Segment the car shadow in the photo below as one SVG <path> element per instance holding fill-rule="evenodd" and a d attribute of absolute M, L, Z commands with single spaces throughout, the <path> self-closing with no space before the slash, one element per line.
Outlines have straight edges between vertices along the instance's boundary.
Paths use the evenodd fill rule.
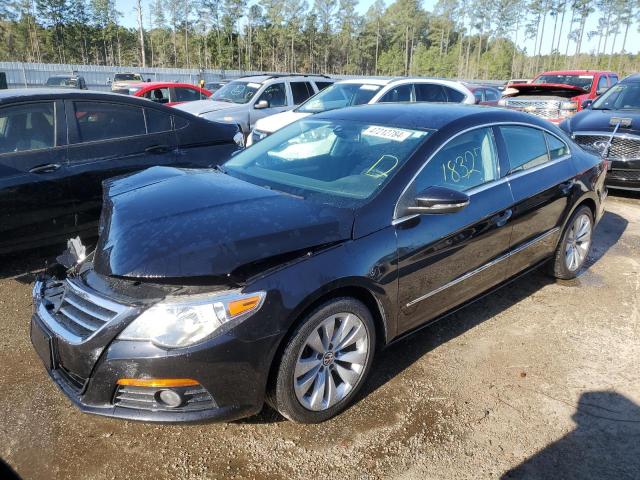
<path fill-rule="evenodd" d="M 541 269 L 537 269 L 515 280 L 505 288 L 498 289 L 475 302 L 439 320 L 394 343 L 377 353 L 369 377 L 354 401 L 354 405 L 358 403 L 395 377 L 399 375 L 427 353 L 504 311 L 555 281 Z M 615 213 L 605 212 L 595 232 L 593 247 L 586 265 L 586 269 L 598 262 L 616 243 L 627 228 L 628 221 Z M 266 404 L 260 414 L 238 421 L 244 423 L 253 423 L 258 424 L 279 422 L 285 419 Z"/>
<path fill-rule="evenodd" d="M 614 478 L 618 480 L 640 478 L 640 406 L 621 394 L 614 391 L 589 391 L 581 395 L 572 418 L 576 425 L 575 429 L 544 448 L 502 476 L 502 480 L 519 479 L 595 479 Z"/>

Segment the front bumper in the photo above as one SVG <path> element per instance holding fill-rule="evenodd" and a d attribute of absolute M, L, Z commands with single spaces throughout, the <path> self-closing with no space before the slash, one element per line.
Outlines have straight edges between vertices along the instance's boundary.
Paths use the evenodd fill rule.
<path fill-rule="evenodd" d="M 609 188 L 634 191 L 640 191 L 640 160 L 620 161 L 613 160 L 611 171 L 608 172 L 606 180 L 606 184 Z"/>
<path fill-rule="evenodd" d="M 244 324 L 198 345 L 182 349 L 164 350 L 148 342 L 117 340 L 117 334 L 99 331 L 87 341 L 73 344 L 49 327 L 52 319 L 35 291 L 34 303 L 35 309 L 31 322 L 31 339 L 34 347 L 41 358 L 50 377 L 82 412 L 131 420 L 158 422 L 229 421 L 258 413 L 262 409 L 270 363 L 279 341 L 279 334 L 261 338 L 252 338 Z M 124 378 L 144 379 L 183 378 L 196 380 L 199 386 L 184 390 L 184 403 L 173 409 L 156 400 L 160 388 L 123 394 L 123 387 L 118 385 L 118 380 Z M 82 357 L 86 363 L 94 362 L 84 372 L 74 360 Z M 110 338 L 101 350 L 96 350 L 95 341 Z M 95 351 L 97 358 L 89 360 Z M 86 347 L 91 349 L 87 355 Z M 89 376 L 83 376 L 88 370 Z"/>

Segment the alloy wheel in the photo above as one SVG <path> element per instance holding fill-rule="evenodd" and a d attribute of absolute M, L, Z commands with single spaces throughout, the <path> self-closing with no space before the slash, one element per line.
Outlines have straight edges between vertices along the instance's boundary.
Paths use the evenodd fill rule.
<path fill-rule="evenodd" d="M 362 378 L 369 354 L 369 335 L 364 323 L 356 314 L 344 312 L 332 315 L 323 320 L 309 335 L 299 353 L 294 372 L 294 391 L 299 402 L 308 410 L 319 411 L 328 409 L 348 396 Z"/>
<path fill-rule="evenodd" d="M 583 264 L 588 254 L 591 241 L 592 227 L 591 220 L 588 215 L 583 214 L 576 217 L 568 233 L 565 248 L 565 263 L 568 270 L 575 273 Z"/>

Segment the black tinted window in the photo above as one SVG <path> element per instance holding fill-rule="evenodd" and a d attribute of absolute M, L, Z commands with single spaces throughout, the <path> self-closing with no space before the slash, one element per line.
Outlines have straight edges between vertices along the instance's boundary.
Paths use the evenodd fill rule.
<path fill-rule="evenodd" d="M 378 102 L 384 103 L 393 102 L 411 102 L 411 96 L 412 84 L 407 84 L 394 87 L 385 94 Z"/>
<path fill-rule="evenodd" d="M 303 102 L 308 98 L 314 94 L 313 87 L 307 82 L 290 82 L 291 89 L 293 97 L 293 101 L 295 105 L 297 105 Z"/>
<path fill-rule="evenodd" d="M 318 88 L 318 91 L 320 91 L 332 85 L 334 83 L 332 82 L 320 82 L 316 81 L 315 83 L 317 88 Z"/>
<path fill-rule="evenodd" d="M 447 95 L 447 101 L 451 103 L 460 103 L 464 101 L 465 97 L 465 95 L 461 92 L 457 90 L 447 87 L 443 87 Z"/>
<path fill-rule="evenodd" d="M 485 89 L 485 95 L 486 101 L 492 101 L 499 100 L 501 96 L 500 92 L 496 90 L 492 89 Z"/>
<path fill-rule="evenodd" d="M 181 117 L 176 115 L 175 117 L 174 115 L 174 128 L 177 130 L 184 128 L 190 123 L 185 119 Z"/>
<path fill-rule="evenodd" d="M 535 128 L 515 126 L 500 127 L 507 149 L 510 166 L 510 172 L 514 172 L 529 169 L 541 164 L 549 160 L 545 139 L 543 131 Z"/>
<path fill-rule="evenodd" d="M 158 103 L 169 103 L 169 88 L 157 88 L 152 90 L 148 91 L 144 94 L 144 97 Z"/>
<path fill-rule="evenodd" d="M 171 121 L 171 115 L 167 113 L 158 111 L 157 110 L 145 108 L 146 119 L 147 123 L 147 129 L 148 133 L 154 133 L 168 131 L 172 130 Z"/>
<path fill-rule="evenodd" d="M 567 145 L 562 141 L 558 138 L 553 135 L 549 134 L 545 132 L 545 137 L 546 137 L 551 160 L 555 160 L 569 154 L 569 149 Z"/>
<path fill-rule="evenodd" d="M 610 86 L 612 86 L 618 83 L 618 77 L 614 75 L 613 75 L 611 76 L 610 77 Z"/>
<path fill-rule="evenodd" d="M 483 99 L 482 90 L 480 89 L 473 91 L 476 102 L 477 103 L 479 103 L 483 101 Z"/>
<path fill-rule="evenodd" d="M 264 100 L 268 101 L 270 107 L 283 107 L 287 105 L 285 86 L 285 83 L 279 82 L 271 85 L 267 87 L 258 100 L 258 102 Z"/>
<path fill-rule="evenodd" d="M 447 98 L 441 85 L 433 84 L 415 84 L 416 92 L 416 101 L 421 102 L 446 102 Z"/>
<path fill-rule="evenodd" d="M 75 116 L 81 142 L 86 142 L 142 135 L 146 133 L 145 122 L 142 108 L 121 104 L 95 102 L 75 102 Z"/>
<path fill-rule="evenodd" d="M 194 89 L 188 88 L 178 87 L 174 89 L 175 97 L 174 101 L 179 102 L 186 102 L 200 100 L 201 96 L 200 92 Z"/>
<path fill-rule="evenodd" d="M 55 124 L 54 105 L 51 101 L 46 103 L 32 103 L 4 108 L 0 109 L 0 154 L 6 153 L 41 149 L 55 146 Z"/>
<path fill-rule="evenodd" d="M 461 191 L 467 190 L 494 180 L 498 177 L 497 167 L 498 163 L 495 143 L 491 128 L 481 128 L 461 135 L 450 142 L 432 158 L 418 176 L 416 180 L 416 193 L 432 186 L 442 186 Z"/>

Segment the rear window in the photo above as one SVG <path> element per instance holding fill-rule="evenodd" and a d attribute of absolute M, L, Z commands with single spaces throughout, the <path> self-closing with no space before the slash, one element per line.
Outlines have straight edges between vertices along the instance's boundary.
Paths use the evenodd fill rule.
<path fill-rule="evenodd" d="M 0 109 L 0 154 L 42 149 L 55 146 L 55 125 L 54 106 L 53 102 L 45 102 L 41 103 L 31 103 L 8 107 Z"/>
<path fill-rule="evenodd" d="M 120 138 L 146 134 L 145 120 L 142 108 L 128 105 L 102 102 L 74 102 L 76 119 L 80 142 L 87 142 Z"/>
<path fill-rule="evenodd" d="M 186 102 L 200 100 L 202 97 L 199 91 L 195 89 L 179 87 L 174 88 L 175 96 L 174 101 L 181 102 Z"/>
<path fill-rule="evenodd" d="M 318 87 L 318 91 L 320 91 L 332 85 L 334 83 L 332 82 L 321 82 L 317 81 L 315 82 L 317 89 Z"/>
<path fill-rule="evenodd" d="M 172 130 L 171 115 L 164 112 L 161 112 L 154 109 L 145 108 L 147 131 L 149 133 L 155 133 L 168 131 Z"/>
<path fill-rule="evenodd" d="M 450 103 L 460 103 L 464 101 L 465 97 L 465 95 L 461 92 L 452 88 L 447 87 L 443 87 L 447 95 L 447 101 Z"/>
<path fill-rule="evenodd" d="M 290 82 L 291 91 L 293 96 L 293 101 L 295 105 L 297 105 L 303 102 L 315 93 L 310 83 L 306 82 Z"/>
<path fill-rule="evenodd" d="M 543 131 L 535 128 L 518 126 L 504 126 L 499 128 L 506 144 L 510 167 L 509 173 L 514 173 L 532 168 L 547 162 L 549 159 L 544 133 Z"/>
<path fill-rule="evenodd" d="M 416 92 L 416 101 L 421 102 L 446 102 L 447 99 L 442 86 L 441 85 L 424 83 L 424 84 L 415 84 Z"/>
<path fill-rule="evenodd" d="M 405 85 L 401 85 L 391 88 L 379 101 L 380 103 L 397 102 L 411 102 L 412 84 L 407 84 Z"/>

